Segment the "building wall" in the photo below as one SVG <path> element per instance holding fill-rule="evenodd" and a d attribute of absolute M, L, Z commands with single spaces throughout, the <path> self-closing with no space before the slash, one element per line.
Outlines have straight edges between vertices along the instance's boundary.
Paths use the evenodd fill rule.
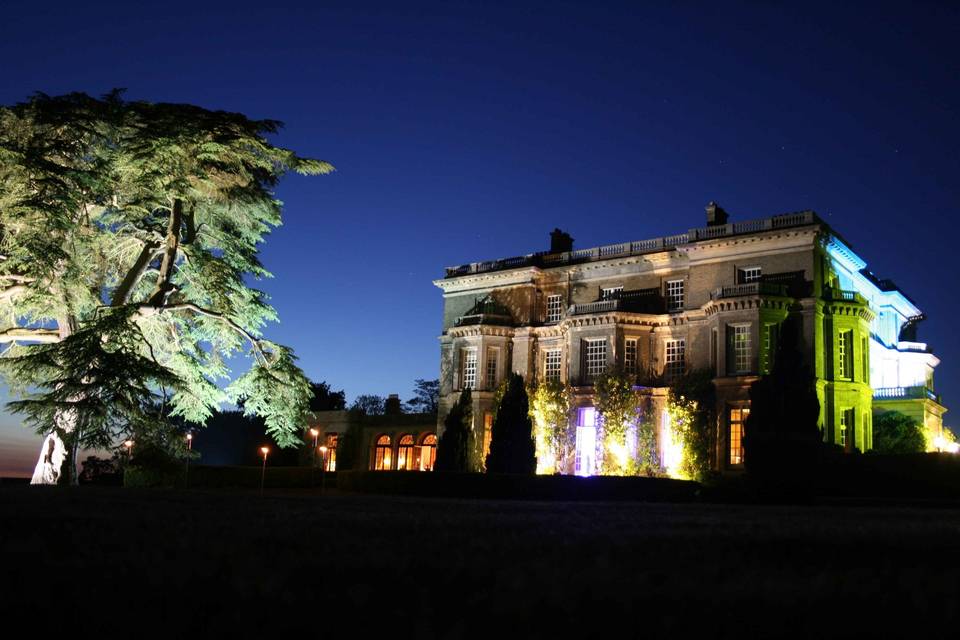
<path fill-rule="evenodd" d="M 463 386 L 463 352 L 472 348 L 483 354 L 489 345 L 499 345 L 511 369 L 529 379 L 544 379 L 546 351 L 561 349 L 561 379 L 576 388 L 579 403 L 592 403 L 592 383 L 585 369 L 585 345 L 592 340 L 606 341 L 605 366 L 624 368 L 625 340 L 637 340 L 637 374 L 640 380 L 661 381 L 667 373 L 667 346 L 672 341 L 683 340 L 685 369 L 712 369 L 717 387 L 717 469 L 726 469 L 730 409 L 749 405 L 749 384 L 771 369 L 779 326 L 790 313 L 800 318 L 806 347 L 804 355 L 815 374 L 821 408 L 820 425 L 826 440 L 864 451 L 872 446 L 873 387 L 869 376 L 876 343 L 887 349 L 892 333 L 908 325 L 915 309 L 906 297 L 893 290 L 883 290 L 861 260 L 820 221 L 773 231 L 771 224 L 755 225 L 760 231 L 745 234 L 727 233 L 729 227 L 691 231 L 689 237 L 711 239 L 682 242 L 662 251 L 597 259 L 555 267 L 529 266 L 448 278 L 434 283 L 444 290 L 444 330 L 441 339 L 441 420 Z M 683 282 L 683 303 L 679 309 L 647 309 L 642 312 L 604 303 L 603 289 L 622 288 L 623 292 L 654 289 L 665 306 L 669 281 Z M 473 305 L 486 296 L 510 310 L 509 320 L 457 326 Z M 758 268 L 764 277 L 797 273 L 804 286 L 787 289 L 765 284 L 764 289 L 738 287 L 747 270 Z M 547 300 L 553 295 L 561 296 L 563 312 L 560 322 L 546 323 Z M 475 399 L 475 427 L 489 409 L 493 398 Z M 478 371 L 476 389 L 493 389 Z M 923 363 L 932 387 L 933 359 Z M 849 342 L 840 346 L 841 335 Z"/>

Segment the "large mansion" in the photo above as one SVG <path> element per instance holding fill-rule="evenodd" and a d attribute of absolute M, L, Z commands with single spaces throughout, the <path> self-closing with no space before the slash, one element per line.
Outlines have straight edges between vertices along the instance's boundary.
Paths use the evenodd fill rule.
<path fill-rule="evenodd" d="M 888 410 L 902 411 L 924 423 L 929 443 L 941 435 L 944 408 L 933 388 L 933 372 L 939 361 L 915 335 L 923 313 L 892 281 L 877 278 L 851 246 L 810 210 L 743 222 L 729 222 L 723 209 L 711 202 L 707 207 L 707 225 L 670 236 L 577 250 L 568 234 L 554 230 L 549 251 L 452 267 L 435 284 L 443 291 L 444 305 L 441 347 L 439 428 L 462 389 L 472 388 L 474 425 L 478 450 L 489 446 L 494 390 L 509 370 L 529 380 L 559 379 L 573 387 L 576 409 L 571 415 L 575 452 L 567 472 L 588 475 L 595 471 L 595 413 L 592 400 L 592 381 L 614 365 L 633 377 L 666 381 L 659 385 L 638 387 L 636 392 L 648 394 L 659 423 L 663 466 L 670 467 L 669 420 L 665 408 L 668 381 L 691 369 L 712 370 L 717 393 L 716 470 L 725 471 L 741 467 L 743 424 L 749 412 L 749 386 L 769 369 L 781 322 L 791 313 L 801 318 L 806 354 L 815 373 L 823 438 L 849 449 L 871 449 L 873 415 Z"/>

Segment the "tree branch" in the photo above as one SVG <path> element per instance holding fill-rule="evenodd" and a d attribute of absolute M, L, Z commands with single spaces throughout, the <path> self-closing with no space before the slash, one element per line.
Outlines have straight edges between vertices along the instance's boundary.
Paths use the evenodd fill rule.
<path fill-rule="evenodd" d="M 159 249 L 159 243 L 153 242 L 146 242 L 142 248 L 140 253 L 136 261 L 120 283 L 115 291 L 111 301 L 111 306 L 120 306 L 127 303 L 131 292 L 134 287 Z"/>
<path fill-rule="evenodd" d="M 60 331 L 55 329 L 31 329 L 15 327 L 0 332 L 0 343 L 8 343 L 18 341 L 43 343 L 48 344 L 56 343 L 61 341 Z"/>
<path fill-rule="evenodd" d="M 183 204 L 181 198 L 175 198 L 168 224 L 163 257 L 156 285 L 149 299 L 149 303 L 157 308 L 163 305 L 167 296 L 172 289 L 171 279 L 180 241 L 180 233 L 183 221 Z"/>
<path fill-rule="evenodd" d="M 189 311 L 221 321 L 245 338 L 251 345 L 259 359 L 265 364 L 269 364 L 269 359 L 263 350 L 258 339 L 238 324 L 223 314 L 218 312 L 201 307 L 193 303 L 180 303 L 168 306 L 156 306 L 149 303 L 137 307 L 138 313 L 143 317 L 150 317 L 166 312 Z"/>

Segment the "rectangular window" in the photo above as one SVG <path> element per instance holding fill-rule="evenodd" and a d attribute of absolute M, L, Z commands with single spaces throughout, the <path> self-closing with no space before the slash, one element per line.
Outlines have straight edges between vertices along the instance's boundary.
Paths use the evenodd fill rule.
<path fill-rule="evenodd" d="M 545 355 L 544 376 L 547 381 L 559 381 L 561 378 L 561 350 L 557 349 L 553 349 L 545 351 Z"/>
<path fill-rule="evenodd" d="M 683 309 L 684 305 L 684 280 L 671 280 L 666 282 L 666 297 L 667 311 L 678 311 Z"/>
<path fill-rule="evenodd" d="M 868 354 L 869 352 L 867 338 L 863 337 L 861 340 L 861 351 L 862 369 L 861 367 L 862 375 L 861 380 L 868 381 L 869 375 L 869 371 Z"/>
<path fill-rule="evenodd" d="M 591 340 L 585 340 L 584 351 L 584 372 L 587 381 L 592 381 L 604 373 L 606 369 L 606 354 L 607 348 L 606 339 L 593 339 Z"/>
<path fill-rule="evenodd" d="M 546 318 L 545 322 L 550 323 L 560 322 L 562 316 L 562 295 L 551 295 L 547 297 Z"/>
<path fill-rule="evenodd" d="M 732 331 L 733 349 L 733 360 L 734 372 L 738 374 L 749 373 L 751 369 L 751 361 L 750 324 L 738 324 L 731 327 Z"/>
<path fill-rule="evenodd" d="M 836 372 L 837 378 L 844 379 L 853 379 L 853 334 L 852 330 L 841 330 L 838 335 L 838 339 L 837 343 L 838 347 L 837 353 Z"/>
<path fill-rule="evenodd" d="M 715 376 L 718 375 L 719 347 L 718 342 L 718 331 L 715 327 L 711 332 L 710 364 Z"/>
<path fill-rule="evenodd" d="M 486 385 L 488 389 L 495 389 L 497 382 L 498 356 L 499 350 L 496 348 L 488 348 L 486 358 Z"/>
<path fill-rule="evenodd" d="M 616 286 L 618 287 L 602 288 L 601 291 L 601 300 L 607 300 L 612 299 L 618 296 L 623 290 L 623 286 Z"/>
<path fill-rule="evenodd" d="M 852 449 L 853 445 L 854 413 L 854 409 L 843 409 L 840 414 L 839 435 L 839 444 L 846 450 Z"/>
<path fill-rule="evenodd" d="M 673 380 L 683 375 L 685 368 L 685 339 L 679 339 L 675 340 L 667 340 L 665 344 L 665 365 L 664 374 L 668 380 Z"/>
<path fill-rule="evenodd" d="M 737 271 L 738 284 L 745 284 L 761 280 L 761 268 L 757 266 L 752 267 L 740 268 Z"/>
<path fill-rule="evenodd" d="M 728 441 L 729 449 L 729 463 L 731 466 L 743 464 L 743 442 L 744 424 L 750 412 L 750 408 L 731 408 L 729 414 L 729 437 Z"/>
<path fill-rule="evenodd" d="M 774 364 L 774 359 L 777 347 L 779 326 L 774 323 L 766 323 L 763 328 L 763 355 L 764 361 L 762 373 L 767 374 L 772 372 Z"/>
<path fill-rule="evenodd" d="M 477 365 L 477 353 L 475 349 L 470 349 L 462 351 L 462 364 L 461 389 L 476 389 Z"/>
<path fill-rule="evenodd" d="M 637 347 L 638 343 L 636 338 L 632 338 L 625 339 L 624 360 L 624 370 L 627 375 L 632 376 L 636 375 L 637 371 L 637 358 L 638 352 Z"/>

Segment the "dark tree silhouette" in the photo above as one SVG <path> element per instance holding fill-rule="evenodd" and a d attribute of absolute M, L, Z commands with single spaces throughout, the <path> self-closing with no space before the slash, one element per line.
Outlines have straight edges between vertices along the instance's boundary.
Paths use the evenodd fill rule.
<path fill-rule="evenodd" d="M 750 391 L 751 405 L 744 433 L 745 466 L 749 474 L 768 490 L 793 492 L 800 491 L 809 486 L 807 479 L 822 447 L 822 438 L 818 423 L 820 407 L 816 392 L 814 375 L 804 360 L 802 350 L 803 341 L 800 320 L 794 315 L 783 322 L 773 371 L 752 384 Z"/>
<path fill-rule="evenodd" d="M 491 432 L 490 452 L 486 460 L 486 468 L 488 473 L 505 473 L 534 474 L 536 469 L 535 444 L 533 438 L 533 427 L 529 412 L 529 403 L 522 375 L 512 373 L 509 377 L 507 386 L 496 412 Z"/>
<path fill-rule="evenodd" d="M 360 395 L 354 401 L 349 410 L 364 415 L 383 415 L 385 412 L 385 398 L 375 395 Z"/>
<path fill-rule="evenodd" d="M 345 409 L 346 405 L 345 394 L 343 390 L 337 391 L 332 391 L 328 383 L 324 382 L 315 383 L 313 381 L 310 385 L 312 394 L 309 407 L 311 411 L 320 411 L 341 410 Z"/>
<path fill-rule="evenodd" d="M 414 397 L 408 400 L 407 403 L 413 412 L 420 413 L 437 413 L 438 409 L 439 395 L 439 379 L 430 380 L 420 379 L 416 379 L 414 387 Z"/>
<path fill-rule="evenodd" d="M 472 397 L 470 389 L 465 389 L 461 394 L 457 402 L 451 409 L 444 422 L 444 431 L 439 440 L 435 465 L 436 471 L 448 471 L 463 472 L 471 470 L 470 453 L 473 443 L 473 439 L 471 426 L 472 420 Z"/>

